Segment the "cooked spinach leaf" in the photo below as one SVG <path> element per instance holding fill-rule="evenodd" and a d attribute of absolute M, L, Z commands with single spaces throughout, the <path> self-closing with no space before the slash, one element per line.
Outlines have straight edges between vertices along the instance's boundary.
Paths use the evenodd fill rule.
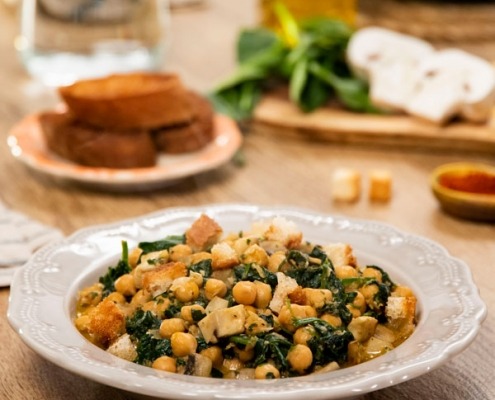
<path fill-rule="evenodd" d="M 178 244 L 185 244 L 185 235 L 171 235 L 166 237 L 162 240 L 151 242 L 141 242 L 137 245 L 144 252 L 141 254 L 147 254 L 156 251 L 167 250 L 174 246 Z"/>
<path fill-rule="evenodd" d="M 200 273 L 204 278 L 208 278 L 211 276 L 212 272 L 212 260 L 210 259 L 206 259 L 198 262 L 188 267 L 189 271 L 194 271 L 192 272 Z"/>
<path fill-rule="evenodd" d="M 250 282 L 259 281 L 268 284 L 274 289 L 277 286 L 278 282 L 276 275 L 268 270 L 269 269 L 250 263 L 248 264 L 241 264 L 235 267 L 234 268 L 234 275 L 236 281 L 252 281 Z"/>
<path fill-rule="evenodd" d="M 99 278 L 99 283 L 103 284 L 103 297 L 107 297 L 111 293 L 115 291 L 114 283 L 121 276 L 131 272 L 131 268 L 128 262 L 128 245 L 126 241 L 122 241 L 122 253 L 121 258 L 115 267 L 109 267 L 107 273 Z"/>
<path fill-rule="evenodd" d="M 324 321 L 318 318 L 304 318 L 295 320 L 293 324 L 297 327 L 308 326 L 313 326 L 315 333 L 312 338 L 308 341 L 308 345 L 312 351 L 313 355 L 313 361 L 315 365 L 325 365 L 333 361 L 340 363 L 347 361 L 347 351 L 348 345 L 354 338 L 351 332 L 346 329 L 336 328 Z"/>
<path fill-rule="evenodd" d="M 126 332 L 130 335 L 136 338 L 139 338 L 145 334 L 151 329 L 158 329 L 160 326 L 161 320 L 155 316 L 152 312 L 139 309 L 130 317 L 126 319 Z"/>
<path fill-rule="evenodd" d="M 257 336 L 250 336 L 243 334 L 230 337 L 229 341 L 242 349 L 248 345 L 254 348 L 255 358 L 251 363 L 247 363 L 252 367 L 255 367 L 268 361 L 268 360 L 272 360 L 277 368 L 282 372 L 288 371 L 289 367 L 286 357 L 293 344 L 292 342 L 279 333 L 273 332 Z"/>
<path fill-rule="evenodd" d="M 137 353 L 137 357 L 134 362 L 143 365 L 149 365 L 155 360 L 159 357 L 166 355 L 171 356 L 173 355 L 171 345 L 169 339 L 158 339 L 148 334 L 143 334 L 139 339 L 136 349 Z"/>
<path fill-rule="evenodd" d="M 159 329 L 161 320 L 155 316 L 152 312 L 139 309 L 130 317 L 126 319 L 126 331 L 137 344 L 136 347 L 137 356 L 134 362 L 144 365 L 149 365 L 157 358 L 164 355 L 172 356 L 170 340 L 166 339 L 158 339 L 149 333 L 150 330 Z"/>

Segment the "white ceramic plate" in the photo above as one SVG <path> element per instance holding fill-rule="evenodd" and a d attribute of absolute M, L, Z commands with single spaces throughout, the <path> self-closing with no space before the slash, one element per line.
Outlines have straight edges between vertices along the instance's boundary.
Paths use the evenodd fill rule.
<path fill-rule="evenodd" d="M 216 168 L 230 160 L 239 148 L 242 142 L 242 135 L 234 121 L 223 115 L 214 115 L 214 140 L 204 148 L 198 151 L 177 155 L 163 154 L 159 156 L 156 166 L 148 168 L 124 169 L 115 169 L 88 167 L 73 163 L 54 154 L 47 148 L 41 129 L 39 121 L 39 114 L 34 114 L 26 117 L 13 127 L 9 133 L 7 141 L 11 151 L 12 155 L 32 169 L 60 180 L 73 181 L 106 190 L 149 189 L 165 186 L 179 179 Z"/>
<path fill-rule="evenodd" d="M 473 282 L 469 268 L 461 261 L 450 256 L 444 248 L 427 239 L 402 232 L 390 226 L 375 222 L 323 215 L 300 209 L 233 204 L 229 205 L 213 205 L 195 208 L 175 208 L 115 224 L 84 229 L 69 238 L 43 248 L 16 274 L 12 284 L 8 318 L 11 324 L 28 346 L 55 364 L 95 381 L 128 391 L 158 398 L 189 399 L 247 399 L 298 400 L 302 398 L 331 399 L 350 397 L 387 387 L 414 378 L 439 366 L 466 348 L 475 337 L 486 314 L 486 309 Z M 282 216 L 295 222 L 302 231 L 305 238 L 315 243 L 344 242 L 352 245 L 360 265 L 373 264 L 383 267 L 396 282 L 411 286 L 418 298 L 418 325 L 412 336 L 398 348 L 374 360 L 352 367 L 328 373 L 297 378 L 263 381 L 237 381 L 185 376 L 161 372 L 125 361 L 109 354 L 86 341 L 75 328 L 72 321 L 77 291 L 93 282 L 119 259 L 121 240 L 128 240 L 129 248 L 144 240 L 157 240 L 167 235 L 182 233 L 204 211 L 219 222 L 226 232 L 236 232 L 250 227 L 253 221 Z"/>

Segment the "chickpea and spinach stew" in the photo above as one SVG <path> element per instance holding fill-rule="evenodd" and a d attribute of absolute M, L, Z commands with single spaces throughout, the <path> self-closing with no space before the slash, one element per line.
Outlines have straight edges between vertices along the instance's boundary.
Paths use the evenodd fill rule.
<path fill-rule="evenodd" d="M 350 245 L 342 243 L 318 245 L 305 241 L 295 223 L 280 217 L 254 223 L 249 232 L 225 234 L 217 222 L 203 213 L 183 234 L 169 236 L 154 242 L 142 242 L 130 252 L 126 242 L 122 242 L 122 258 L 96 283 L 78 292 L 75 326 L 92 343 L 123 359 L 160 370 L 181 374 L 230 379 L 263 379 L 284 378 L 329 371 L 362 363 L 390 351 L 407 339 L 415 329 L 416 297 L 408 287 L 394 283 L 383 269 L 375 265 L 359 266 Z"/>

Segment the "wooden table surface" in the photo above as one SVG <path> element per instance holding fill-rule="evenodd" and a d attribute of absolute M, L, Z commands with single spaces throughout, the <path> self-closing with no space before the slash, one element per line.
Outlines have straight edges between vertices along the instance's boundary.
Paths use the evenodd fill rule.
<path fill-rule="evenodd" d="M 246 161 L 244 167 L 230 163 L 217 170 L 186 179 L 174 186 L 146 193 L 107 193 L 74 186 L 61 185 L 28 170 L 10 155 L 5 139 L 9 128 L 27 114 L 51 107 L 58 101 L 54 92 L 30 80 L 21 67 L 12 46 L 17 29 L 13 13 L 0 6 L 0 195 L 7 206 L 42 222 L 56 227 L 68 234 L 88 225 L 113 222 L 173 206 L 194 206 L 211 203 L 236 202 L 298 206 L 321 212 L 382 221 L 406 231 L 427 237 L 445 246 L 452 255 L 465 261 L 471 268 L 482 297 L 488 306 L 488 316 L 478 336 L 470 347 L 445 365 L 427 374 L 397 386 L 366 395 L 361 399 L 495 399 L 495 226 L 459 220 L 442 213 L 428 186 L 428 176 L 435 167 L 444 163 L 463 160 L 493 162 L 495 158 L 457 153 L 430 153 L 413 149 L 397 151 L 375 147 L 360 147 L 277 137 L 251 129 L 246 132 L 242 150 Z M 165 68 L 179 72 L 188 85 L 198 90 L 206 90 L 234 68 L 233 46 L 239 27 L 253 24 L 256 20 L 254 2 L 250 0 L 209 0 L 205 8 L 174 12 L 172 45 Z M 126 399 L 125 395 L 117 390 L 79 377 L 47 362 L 27 347 L 9 325 L 6 316 L 8 306 L 9 288 L 1 288 L 0 296 L 0 399 Z M 372 168 L 386 168 L 393 172 L 393 198 L 388 204 L 373 204 L 364 196 L 356 204 L 335 204 L 331 199 L 330 176 L 336 167 L 353 167 L 364 175 Z"/>

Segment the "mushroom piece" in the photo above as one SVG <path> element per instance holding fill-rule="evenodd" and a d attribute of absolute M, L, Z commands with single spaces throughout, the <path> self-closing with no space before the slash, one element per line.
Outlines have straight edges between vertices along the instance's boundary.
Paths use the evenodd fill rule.
<path fill-rule="evenodd" d="M 411 93 L 410 97 L 404 106 L 405 111 L 410 114 L 435 123 L 440 125 L 445 123 L 460 112 L 462 108 L 464 100 L 462 77 L 458 71 L 445 68 L 441 70 L 431 70 L 424 74 L 421 79 L 417 79 L 417 88 L 415 92 Z"/>
<path fill-rule="evenodd" d="M 389 111 L 403 111 L 406 104 L 413 94 L 416 87 L 415 77 L 417 65 L 421 60 L 435 52 L 434 48 L 427 42 L 417 38 L 382 28 L 374 27 L 360 29 L 352 38 L 347 49 L 347 58 L 355 74 L 371 82 L 370 97 L 374 105 Z"/>
<path fill-rule="evenodd" d="M 432 45 L 425 41 L 414 37 L 378 27 L 368 27 L 361 29 L 354 34 L 351 39 L 348 46 L 347 53 L 348 62 L 356 75 L 367 80 L 371 79 L 372 73 L 378 69 L 382 69 L 386 66 L 390 66 L 398 64 L 409 65 L 416 65 L 421 59 L 435 51 Z"/>
<path fill-rule="evenodd" d="M 459 49 L 446 49 L 437 52 L 424 59 L 418 66 L 418 87 L 417 92 L 406 107 L 406 111 L 420 116 L 424 116 L 436 122 L 443 122 L 451 116 L 457 114 L 469 121 L 476 122 L 484 122 L 489 118 L 495 101 L 495 69 L 488 61 Z M 442 118 L 432 118 L 431 113 L 442 115 Z"/>

